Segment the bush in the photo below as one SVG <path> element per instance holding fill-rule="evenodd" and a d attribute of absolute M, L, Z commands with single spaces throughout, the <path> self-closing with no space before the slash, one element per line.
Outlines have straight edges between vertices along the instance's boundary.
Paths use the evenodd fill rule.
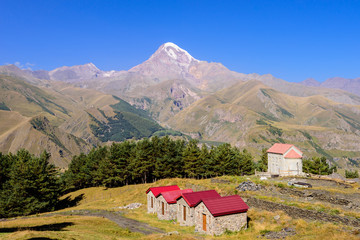
<path fill-rule="evenodd" d="M 345 177 L 348 178 L 359 178 L 359 174 L 357 170 L 351 171 L 347 171 L 346 169 L 345 173 Z"/>

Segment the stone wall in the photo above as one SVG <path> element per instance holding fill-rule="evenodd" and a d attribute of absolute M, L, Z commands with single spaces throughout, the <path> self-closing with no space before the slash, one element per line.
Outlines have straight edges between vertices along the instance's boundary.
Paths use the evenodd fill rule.
<path fill-rule="evenodd" d="M 246 200 L 246 202 L 249 206 L 262 209 L 269 211 L 279 211 L 277 210 L 283 211 L 288 215 L 294 218 L 300 218 L 312 220 L 324 221 L 328 222 L 341 223 L 350 226 L 356 227 L 360 227 L 360 220 L 335 215 L 331 215 L 326 213 L 310 210 L 295 207 L 263 200 L 258 199 L 251 197 Z"/>
<path fill-rule="evenodd" d="M 220 235 L 227 230 L 234 231 L 238 231 L 247 228 L 247 213 L 242 213 L 227 215 L 216 217 L 212 215 L 203 202 L 202 202 L 197 206 L 195 208 L 195 231 L 197 232 L 204 233 L 212 235 Z M 203 214 L 207 215 L 206 216 L 206 231 L 204 231 L 203 226 Z"/>
<path fill-rule="evenodd" d="M 214 218 L 203 202 L 202 202 L 196 206 L 195 209 L 195 222 L 195 232 L 203 233 L 208 234 L 214 234 L 213 232 L 214 230 L 212 224 L 211 224 L 214 220 Z M 203 226 L 203 214 L 207 215 L 206 216 L 206 231 L 204 231 Z"/>
<path fill-rule="evenodd" d="M 157 199 L 157 204 L 156 209 L 157 215 L 160 220 L 175 220 L 177 216 L 177 204 L 168 204 L 167 202 L 161 194 Z M 162 214 L 162 203 L 164 203 L 164 214 Z"/>
<path fill-rule="evenodd" d="M 147 195 L 147 212 L 150 213 L 156 213 L 157 200 L 151 191 L 149 191 L 149 193 Z M 151 198 L 153 202 L 153 207 L 151 207 Z"/>
<path fill-rule="evenodd" d="M 177 202 L 177 219 L 178 223 L 182 226 L 193 226 L 194 224 L 194 217 L 195 211 L 194 207 L 190 207 L 184 199 L 185 198 L 180 198 Z M 186 209 L 186 220 L 184 220 L 184 205 Z"/>
<path fill-rule="evenodd" d="M 225 230 L 235 231 L 239 231 L 247 228 L 247 212 L 243 212 L 245 213 L 240 213 L 215 217 L 215 220 L 213 224 L 214 226 L 214 233 L 215 235 L 219 235 L 225 232 Z"/>

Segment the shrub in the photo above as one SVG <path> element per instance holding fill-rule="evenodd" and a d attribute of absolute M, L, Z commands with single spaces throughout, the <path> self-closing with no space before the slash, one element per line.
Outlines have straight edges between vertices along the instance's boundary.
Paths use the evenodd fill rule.
<path fill-rule="evenodd" d="M 348 178 L 359 178 L 359 174 L 357 170 L 351 171 L 347 171 L 346 169 L 345 173 L 345 177 Z"/>

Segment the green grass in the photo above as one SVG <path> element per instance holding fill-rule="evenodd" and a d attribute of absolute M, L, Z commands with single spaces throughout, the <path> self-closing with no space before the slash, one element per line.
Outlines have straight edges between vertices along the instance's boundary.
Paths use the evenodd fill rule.
<path fill-rule="evenodd" d="M 55 239 L 170 239 L 239 239 L 252 240 L 269 231 L 279 231 L 285 227 L 293 227 L 298 234 L 286 239 L 334 239 L 347 240 L 358 239 L 355 235 L 351 234 L 351 229 L 346 226 L 328 223 L 314 222 L 310 222 L 299 219 L 293 219 L 280 211 L 276 212 L 272 212 L 251 208 L 248 213 L 250 220 L 248 229 L 237 232 L 231 232 L 215 237 L 198 234 L 194 232 L 194 227 L 183 227 L 173 221 L 160 221 L 155 214 L 146 214 L 146 199 L 145 190 L 152 186 L 156 186 L 177 184 L 182 188 L 194 187 L 192 188 L 215 189 L 222 195 L 234 194 L 234 188 L 241 182 L 248 180 L 265 185 L 275 185 L 280 182 L 273 181 L 260 181 L 256 176 L 224 176 L 217 179 L 226 180 L 221 183 L 214 183 L 209 179 L 198 180 L 192 179 L 166 179 L 150 184 L 143 184 L 127 186 L 116 188 L 106 188 L 98 187 L 84 189 L 62 196 L 73 198 L 83 194 L 83 198 L 77 206 L 65 209 L 58 212 L 85 209 L 101 209 L 111 211 L 118 211 L 118 207 L 126 205 L 130 203 L 137 202 L 144 204 L 141 208 L 126 211 L 123 216 L 147 223 L 152 226 L 157 227 L 167 232 L 177 231 L 180 235 L 164 236 L 160 234 L 153 234 L 146 236 L 139 233 L 134 233 L 130 232 L 126 229 L 121 229 L 115 224 L 106 219 L 96 217 L 76 216 L 62 216 L 44 217 L 41 215 L 37 217 L 25 220 L 19 219 L 14 221 L 4 222 L 2 228 L 14 228 L 18 231 L 0 233 L 0 239 L 24 239 L 44 237 Z M 30 227 L 56 224 L 63 224 L 62 230 L 37 231 Z M 295 201 L 282 203 L 305 208 L 310 206 L 299 203 Z M 258 196 L 261 198 L 274 201 L 279 201 L 281 199 Z M 315 208 L 320 211 L 329 206 L 319 206 Z M 276 221 L 273 219 L 275 215 L 280 215 L 280 220 Z M 337 214 L 339 210 L 332 208 L 332 214 Z M 256 195 L 256 192 L 247 192 L 246 194 Z M 342 229 L 350 229 L 346 233 Z M 246 193 L 240 192 L 239 194 L 242 196 Z"/>

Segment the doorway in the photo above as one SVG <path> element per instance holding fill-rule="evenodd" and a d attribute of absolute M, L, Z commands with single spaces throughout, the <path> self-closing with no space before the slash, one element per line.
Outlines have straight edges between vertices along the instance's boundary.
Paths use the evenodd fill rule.
<path fill-rule="evenodd" d="M 206 214 L 203 214 L 203 231 L 207 232 L 206 231 Z"/>

